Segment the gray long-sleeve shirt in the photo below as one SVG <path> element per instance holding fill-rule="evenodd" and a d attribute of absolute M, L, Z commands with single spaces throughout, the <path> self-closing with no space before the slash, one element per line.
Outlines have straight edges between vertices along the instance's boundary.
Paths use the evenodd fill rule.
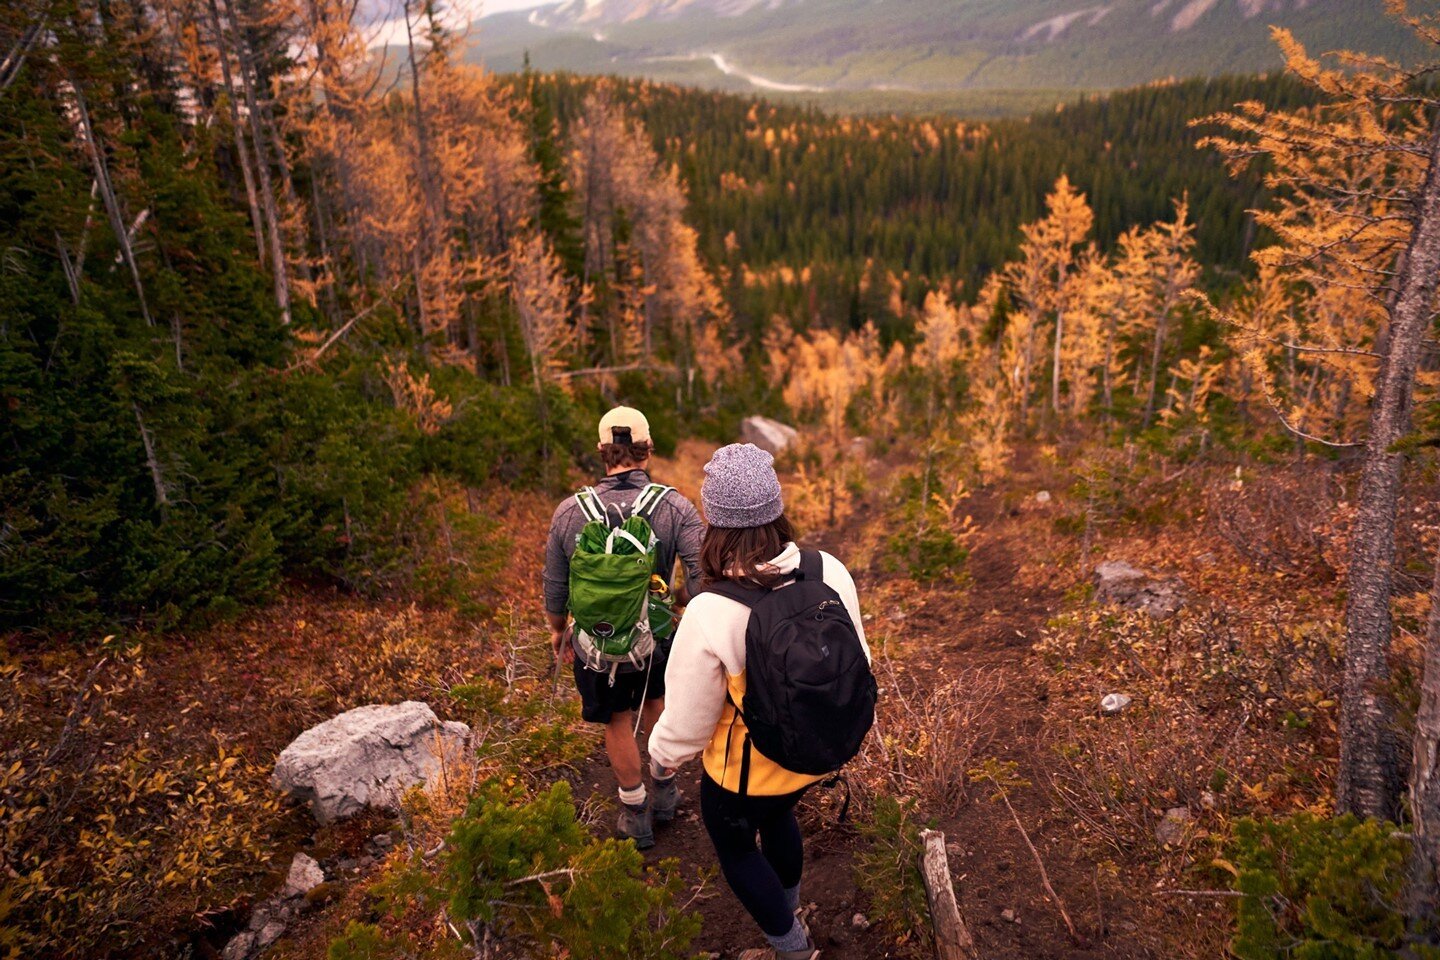
<path fill-rule="evenodd" d="M 704 525 L 694 504 L 677 491 L 672 490 L 651 514 L 651 524 L 658 540 L 658 569 L 672 584 L 677 556 L 684 564 L 687 584 L 699 584 L 701 575 L 699 561 Z M 542 577 L 546 612 L 563 615 L 568 609 L 569 561 L 576 547 L 577 538 L 587 519 L 573 496 L 561 502 L 555 511 L 550 528 Z M 594 487 L 602 503 L 628 508 L 651 481 L 645 470 L 635 469 L 600 480 Z"/>

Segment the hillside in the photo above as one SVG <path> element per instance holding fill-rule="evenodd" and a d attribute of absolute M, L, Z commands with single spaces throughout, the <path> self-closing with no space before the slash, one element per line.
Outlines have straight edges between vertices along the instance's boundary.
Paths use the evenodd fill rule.
<path fill-rule="evenodd" d="M 964 960 L 1408 960 L 1440 952 L 1440 118 L 1432 75 L 1377 61 L 1325 69 L 1288 48 L 1286 74 L 1155 83 L 1004 121 L 861 115 L 625 77 L 478 69 L 434 7 L 409 7 L 404 64 L 378 61 L 351 1 L 27 0 L 0 10 L 0 653 L 0 960 L 758 960 L 767 944 L 810 960 L 925 960 L 947 941 Z M 632 702 L 602 728 L 582 719 L 581 693 L 644 698 L 658 660 L 617 680 L 566 663 L 556 548 L 604 543 L 617 574 L 593 577 L 597 636 L 660 608 L 643 525 L 567 533 L 577 488 L 636 489 L 642 465 L 692 499 L 707 476 L 701 516 L 672 501 L 653 527 L 702 554 L 701 580 L 764 576 L 803 543 L 837 559 L 790 596 L 815 605 L 772 636 L 704 597 L 679 617 L 669 711 L 695 735 L 649 741 Z M 767 683 L 748 645 L 798 687 L 841 658 L 861 697 L 793 696 L 868 728 L 836 784 L 760 798 L 725 786 L 749 768 L 767 785 L 797 784 L 758 736 L 731 737 Z M 681 23 L 704 5 L 635 0 L 614 26 Z M 734 3 L 725 22 L 794 15 L 801 5 Z M 649 837 L 638 777 L 656 815 L 681 784 L 689 800 Z M 706 804 L 699 767 L 666 746 L 713 746 Z M 596 433 L 607 411 L 654 440 Z M 829 747 L 818 710 L 792 728 Z M 567 613 L 588 605 L 581 563 Z M 727 450 L 748 435 L 777 451 Z M 799 631 L 827 631 L 792 658 Z M 605 4 L 547 15 L 602 17 Z"/>
<path fill-rule="evenodd" d="M 1020 226 L 1037 215 L 1054 180 L 1064 172 L 1085 192 L 1096 215 L 1096 241 L 1107 251 L 1130 226 L 1167 216 L 1174 198 L 1187 194 L 1195 214 L 1198 254 L 1211 285 L 1223 288 L 1249 269 L 1248 254 L 1263 238 L 1247 212 L 1267 197 L 1257 170 L 1231 177 L 1216 154 L 1196 147 L 1213 129 L 1191 128 L 1188 122 L 1252 98 L 1281 106 L 1306 103 L 1312 95 L 1291 78 L 1230 78 L 1159 85 L 1083 101 L 1063 110 L 978 125 L 942 123 L 904 117 L 857 120 L 749 97 L 633 81 L 606 82 L 566 74 L 507 79 L 555 117 L 562 133 L 581 115 L 586 96 L 603 88 L 641 119 L 658 154 L 675 165 L 685 183 L 692 222 L 708 259 L 717 266 L 738 325 L 756 331 L 778 312 L 795 312 L 805 324 L 857 324 L 866 319 L 902 336 L 910 325 L 903 315 L 939 287 L 968 302 L 977 296 L 986 275 L 1013 255 L 1021 239 Z"/>
<path fill-rule="evenodd" d="M 1160 79 L 1273 71 L 1283 65 L 1268 34 L 1271 24 L 1286 27 L 1317 51 L 1354 46 L 1407 61 L 1425 54 L 1412 35 L 1383 14 L 1383 0 L 1124 0 L 1087 6 L 1064 0 L 968 0 L 834 0 L 823 5 L 793 1 L 774 3 L 565 3 L 487 17 L 475 24 L 473 55 L 498 72 L 519 69 L 526 53 L 536 69 L 621 74 L 847 106 L 865 103 L 863 95 L 880 104 L 991 112 L 1003 90 L 1012 98 L 1027 90 L 1034 100 L 1012 99 L 1010 111 L 1067 98 L 1066 92 L 1135 86 Z"/>

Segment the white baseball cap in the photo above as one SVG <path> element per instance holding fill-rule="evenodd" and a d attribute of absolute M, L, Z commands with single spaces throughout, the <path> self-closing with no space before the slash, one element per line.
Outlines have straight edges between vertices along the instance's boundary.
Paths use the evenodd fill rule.
<path fill-rule="evenodd" d="M 651 435 L 647 418 L 638 410 L 624 405 L 612 409 L 601 418 L 598 431 L 599 441 L 602 445 L 616 442 L 613 435 L 616 429 L 629 429 L 631 443 L 651 443 Z"/>

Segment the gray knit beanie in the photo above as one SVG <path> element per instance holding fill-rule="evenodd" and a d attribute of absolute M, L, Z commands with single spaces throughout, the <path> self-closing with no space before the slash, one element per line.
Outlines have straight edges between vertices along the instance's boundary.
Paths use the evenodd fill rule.
<path fill-rule="evenodd" d="M 744 528 L 762 526 L 779 518 L 784 511 L 779 481 L 773 466 L 774 456 L 752 444 L 729 444 L 717 450 L 704 468 L 706 476 L 701 488 L 701 498 L 707 521 L 713 526 L 727 528 Z"/>

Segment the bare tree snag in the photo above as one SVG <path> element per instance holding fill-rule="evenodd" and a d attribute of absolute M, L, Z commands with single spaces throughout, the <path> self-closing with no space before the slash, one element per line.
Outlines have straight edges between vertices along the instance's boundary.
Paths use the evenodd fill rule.
<path fill-rule="evenodd" d="M 234 39 L 234 47 L 238 62 L 246 104 L 246 112 L 256 159 L 255 165 L 263 212 L 268 220 L 270 249 L 276 302 L 281 314 L 281 322 L 287 326 L 291 320 L 288 274 L 279 209 L 269 167 L 269 150 L 261 124 L 261 109 L 255 90 L 255 63 L 249 44 L 234 8 L 234 2 L 230 0 L 225 6 Z"/>
<path fill-rule="evenodd" d="M 1440 551 L 1437 551 L 1431 597 L 1431 607 L 1425 644 L 1420 707 L 1416 715 L 1410 788 L 1412 823 L 1412 843 L 1407 899 L 1410 948 L 1440 946 Z"/>
<path fill-rule="evenodd" d="M 1405 453 L 1395 447 L 1410 428 L 1415 379 L 1423 342 L 1433 320 L 1435 294 L 1440 275 L 1440 114 L 1437 110 L 1425 148 L 1428 164 L 1423 186 L 1414 199 L 1413 225 L 1396 286 L 1397 291 L 1390 317 L 1389 347 L 1380 368 L 1372 410 L 1352 542 L 1346 610 L 1346 657 L 1340 727 L 1341 743 L 1337 796 L 1339 810 L 1367 817 L 1394 819 L 1398 813 L 1400 789 L 1399 746 L 1394 724 L 1395 707 L 1385 689 L 1390 676 L 1388 657 L 1392 632 L 1391 601 L 1398 503 Z"/>
<path fill-rule="evenodd" d="M 77 115 L 81 125 L 84 142 L 95 172 L 95 182 L 103 202 L 119 247 L 121 257 L 128 268 L 134 284 L 140 309 L 148 326 L 155 326 L 149 310 L 142 280 L 116 193 L 109 172 L 103 149 L 98 139 L 84 95 L 78 83 L 72 78 L 67 78 L 74 95 Z"/>
<path fill-rule="evenodd" d="M 960 915 L 950 874 L 944 833 L 936 830 L 925 830 L 920 833 L 924 849 L 920 861 L 920 868 L 926 891 L 934 933 L 937 960 L 973 960 L 977 956 L 973 940 Z"/>
<path fill-rule="evenodd" d="M 208 7 L 216 42 L 216 51 L 230 115 L 233 139 L 245 189 L 257 251 L 257 260 L 263 264 L 265 260 L 265 233 L 259 203 L 250 153 L 244 138 L 244 130 L 237 101 L 238 96 L 230 66 L 230 50 L 226 41 L 216 0 L 209 0 Z"/>
<path fill-rule="evenodd" d="M 156 505 L 163 517 L 169 506 L 169 501 L 163 474 L 158 458 L 152 436 L 147 427 L 138 404 L 132 401 L 132 410 L 136 419 L 145 452 L 147 467 L 150 473 L 154 489 Z"/>

